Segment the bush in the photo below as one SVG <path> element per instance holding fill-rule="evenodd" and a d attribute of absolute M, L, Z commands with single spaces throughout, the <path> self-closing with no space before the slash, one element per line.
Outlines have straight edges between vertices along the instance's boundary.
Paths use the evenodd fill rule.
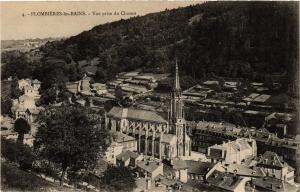
<path fill-rule="evenodd" d="M 2 162 L 1 165 L 1 190 L 6 191 L 14 191 L 12 190 L 21 191 L 40 191 L 41 189 L 49 186 L 48 182 L 32 174 L 19 169 L 12 164 L 6 162 Z"/>

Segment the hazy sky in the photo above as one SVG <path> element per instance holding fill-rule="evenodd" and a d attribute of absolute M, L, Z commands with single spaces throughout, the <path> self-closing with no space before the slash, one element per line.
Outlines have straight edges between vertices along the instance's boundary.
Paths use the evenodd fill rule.
<path fill-rule="evenodd" d="M 173 1 L 155 2 L 110 2 L 94 2 L 88 1 L 90 2 L 0 2 L 1 8 L 1 40 L 35 38 L 58 37 L 65 37 L 78 34 L 83 31 L 88 30 L 97 25 L 129 17 L 131 16 L 117 15 L 109 15 L 103 16 L 102 12 L 109 12 L 114 13 L 115 11 L 121 13 L 122 11 L 129 12 L 136 12 L 136 15 L 144 15 L 148 13 L 161 11 L 167 8 L 170 9 L 187 6 L 191 4 L 196 4 L 196 1 L 184 2 Z M 47 11 L 51 11 L 55 12 L 59 11 L 68 13 L 78 11 L 85 12 L 87 16 L 32 16 L 35 14 L 41 14 L 37 12 L 44 12 Z M 93 11 L 101 14 L 99 15 L 93 15 Z"/>

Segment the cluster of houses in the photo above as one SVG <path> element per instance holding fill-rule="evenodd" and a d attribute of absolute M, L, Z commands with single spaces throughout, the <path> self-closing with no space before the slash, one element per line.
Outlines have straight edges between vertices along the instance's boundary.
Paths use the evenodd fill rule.
<path fill-rule="evenodd" d="M 293 139 L 284 138 L 280 138 L 275 134 L 270 132 L 266 129 L 260 129 L 258 130 L 253 128 L 239 127 L 234 126 L 230 124 L 222 124 L 214 122 L 199 122 L 195 125 L 190 125 L 192 128 L 193 142 L 193 150 L 203 153 L 208 153 L 208 147 L 216 143 L 221 144 L 228 141 L 233 141 L 240 138 L 249 137 L 253 138 L 256 142 L 258 151 L 258 154 L 262 154 L 267 151 L 271 151 L 276 153 L 283 159 L 288 162 L 297 169 L 299 169 L 297 163 L 298 159 L 297 137 Z"/>
<path fill-rule="evenodd" d="M 109 82 L 105 84 L 99 83 L 92 83 L 92 78 L 86 74 L 81 80 L 74 82 L 67 82 L 66 87 L 68 91 L 74 94 L 80 94 L 86 96 L 97 96 L 101 97 L 114 99 L 115 91 L 117 87 L 121 88 L 124 95 L 129 95 L 129 96 L 133 95 L 146 93 L 152 90 L 157 86 L 157 81 L 153 76 L 149 75 L 140 75 L 139 72 L 130 72 L 126 73 L 121 73 L 117 75 L 117 79 Z"/>
<path fill-rule="evenodd" d="M 20 79 L 22 80 L 18 80 L 18 88 L 24 93 L 17 99 L 13 100 L 12 111 L 14 114 L 15 119 L 22 118 L 26 119 L 29 123 L 33 123 L 36 116 L 42 108 L 36 106 L 36 102 L 39 100 L 40 96 L 39 91 L 41 84 L 41 82 L 35 79 L 36 80 L 26 79 Z"/>
<path fill-rule="evenodd" d="M 179 189 L 184 186 L 187 182 L 192 181 L 202 182 L 221 190 L 238 192 L 249 191 L 296 191 L 300 188 L 294 183 L 295 171 L 289 164 L 280 156 L 276 152 L 266 151 L 257 157 L 257 144 L 255 140 L 250 137 L 238 138 L 234 140 L 212 145 L 207 147 L 206 160 L 196 159 L 173 159 L 170 161 L 166 161 L 137 152 L 137 141 L 135 138 L 122 133 L 117 133 L 114 140 L 106 153 L 106 161 L 115 166 L 119 166 L 130 167 L 135 173 L 136 177 L 145 179 L 147 189 Z"/>
<path fill-rule="evenodd" d="M 20 79 L 22 80 L 18 80 L 18 88 L 23 94 L 18 98 L 13 100 L 11 110 L 13 114 L 13 118 L 12 121 L 22 118 L 26 120 L 30 125 L 31 129 L 28 134 L 24 134 L 24 143 L 28 144 L 28 145 L 32 146 L 34 138 L 32 137 L 36 134 L 37 128 L 36 130 L 35 120 L 40 111 L 44 109 L 43 108 L 38 106 L 36 106 L 36 102 L 39 100 L 40 96 L 39 91 L 41 84 L 41 82 L 35 79 L 36 80 L 26 79 Z M 1 131 L 1 135 L 9 139 L 15 139 L 19 136 L 18 135 L 17 133 L 13 131 L 13 122 L 11 122 L 11 126 L 6 126 L 7 130 Z M 6 123 L 8 122 L 7 120 Z"/>
<path fill-rule="evenodd" d="M 167 120 L 156 111 L 141 109 L 113 107 L 106 116 L 106 125 L 115 135 L 113 142 L 106 152 L 106 161 L 114 166 L 121 166 L 130 167 L 138 179 L 142 178 L 146 183 L 146 189 L 160 190 L 177 189 L 188 186 L 190 181 L 200 182 L 221 191 L 295 191 L 299 190 L 299 186 L 294 182 L 294 178 L 299 179 L 299 167 L 297 163 L 300 159 L 300 139 L 299 135 L 294 139 L 279 138 L 275 133 L 271 133 L 266 129 L 247 128 L 234 126 L 230 124 L 201 121 L 197 123 L 185 121 L 182 109 L 184 97 L 182 97 L 179 82 L 178 69 L 176 65 L 176 73 L 173 90 L 171 94 L 171 101 L 170 116 Z M 277 124 L 277 119 L 291 120 L 291 116 L 283 117 L 280 112 L 267 116 L 268 125 Z M 206 82 L 205 84 L 197 87 L 209 93 L 209 87 L 218 86 L 217 82 Z M 231 83 L 225 83 L 228 90 L 233 90 L 237 84 Z M 172 119 L 173 113 L 176 120 Z M 198 155 L 204 153 L 204 157 Z M 175 128 L 176 132 L 172 132 Z"/>
<path fill-rule="evenodd" d="M 125 94 L 130 95 L 141 94 L 146 93 L 152 90 L 153 90 L 153 88 L 157 87 L 157 80 L 151 75 L 143 74 L 139 74 L 139 72 L 129 72 L 127 73 L 121 73 L 117 75 L 117 79 L 113 81 L 107 83 L 108 89 L 112 91 L 116 89 L 117 87 L 121 87 L 122 90 Z"/>
<path fill-rule="evenodd" d="M 241 86 L 241 83 L 237 81 L 226 81 L 221 84 L 216 80 L 210 80 L 194 86 L 182 92 L 186 104 L 189 106 L 197 106 L 197 110 L 195 114 L 199 119 L 196 120 L 208 120 L 206 121 L 214 120 L 215 111 L 235 111 L 241 114 L 243 126 L 260 128 L 262 127 L 266 128 L 270 131 L 276 133 L 281 137 L 294 134 L 297 120 L 296 116 L 293 112 L 297 105 L 289 96 L 284 93 L 278 94 L 272 94 L 266 86 L 262 83 L 252 82 L 249 86 L 253 92 L 238 98 L 234 98 L 238 89 L 245 89 L 245 86 Z M 274 83 L 274 89 L 279 89 L 281 83 Z M 262 91 L 266 89 L 267 91 Z"/>

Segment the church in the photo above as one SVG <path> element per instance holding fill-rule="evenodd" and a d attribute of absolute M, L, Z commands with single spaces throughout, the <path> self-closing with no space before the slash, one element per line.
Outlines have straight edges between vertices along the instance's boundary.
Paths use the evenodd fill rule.
<path fill-rule="evenodd" d="M 187 133 L 186 122 L 184 118 L 182 94 L 179 81 L 178 66 L 176 62 L 176 67 L 174 85 L 171 94 L 171 105 L 168 120 L 165 119 L 160 115 L 154 111 L 150 111 L 131 108 L 113 107 L 106 116 L 106 125 L 112 132 L 120 132 L 131 136 L 137 138 L 137 151 L 146 155 L 156 157 L 156 158 L 169 160 L 174 159 L 178 159 L 190 156 L 191 154 L 191 140 Z"/>

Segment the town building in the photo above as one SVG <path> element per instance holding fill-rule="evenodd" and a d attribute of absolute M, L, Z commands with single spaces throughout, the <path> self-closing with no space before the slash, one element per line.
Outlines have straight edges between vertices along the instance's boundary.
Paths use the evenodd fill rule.
<path fill-rule="evenodd" d="M 295 138 L 296 149 L 295 160 L 295 167 L 296 169 L 295 172 L 296 170 L 295 174 L 296 172 L 295 177 L 295 181 L 299 183 L 300 183 L 300 134 L 297 134 Z"/>
<path fill-rule="evenodd" d="M 294 183 L 294 168 L 293 168 L 289 165 L 281 158 L 275 153 L 274 152 L 266 151 L 259 159 L 256 166 L 262 168 L 262 169 L 266 175 L 277 179 L 285 181 L 289 183 Z"/>
<path fill-rule="evenodd" d="M 122 152 L 127 151 L 137 151 L 137 142 L 135 138 L 128 135 L 124 134 L 120 132 L 115 132 L 113 136 L 113 140 L 111 144 L 107 149 L 105 153 L 105 157 L 106 161 L 112 164 L 116 165 L 117 161 L 116 161 L 117 156 L 121 154 Z"/>
<path fill-rule="evenodd" d="M 105 84 L 99 83 L 93 83 L 95 84 L 91 84 L 92 88 L 92 92 L 95 92 L 97 96 L 98 95 L 102 95 L 107 93 L 108 92 Z"/>
<path fill-rule="evenodd" d="M 147 178 L 154 179 L 159 175 L 163 175 L 163 164 L 161 162 L 154 160 L 144 159 L 144 160 L 136 162 L 136 167 L 139 174 L 139 177 L 143 177 Z"/>
<path fill-rule="evenodd" d="M 299 191 L 299 187 L 298 187 L 295 185 L 279 179 L 272 177 L 261 177 L 257 178 L 253 178 L 249 183 L 251 187 L 249 191 L 265 191 L 282 192 L 286 192 Z"/>
<path fill-rule="evenodd" d="M 130 166 L 132 167 L 136 167 L 136 165 L 138 161 L 142 161 L 144 157 L 142 156 L 144 155 L 138 154 L 138 153 L 127 150 L 124 151 L 116 157 L 116 165 L 120 167 L 120 166 L 122 167 L 126 167 Z"/>
<path fill-rule="evenodd" d="M 210 162 L 204 162 L 191 160 L 187 160 L 186 162 L 188 170 L 187 171 L 188 175 L 188 179 L 192 180 L 205 181 L 205 177 L 207 173 L 208 173 L 210 169 L 212 169 L 215 164 Z"/>
<path fill-rule="evenodd" d="M 106 162 L 110 163 L 114 165 L 116 165 L 117 161 L 117 156 L 121 154 L 123 150 L 123 145 L 122 145 L 118 143 L 114 142 L 106 149 L 105 154 L 105 158 Z"/>
<path fill-rule="evenodd" d="M 224 142 L 233 141 L 239 138 L 247 138 L 252 137 L 256 141 L 257 149 L 257 154 L 262 154 L 267 151 L 271 151 L 276 153 L 286 161 L 290 165 L 295 168 L 296 178 L 300 178 L 297 174 L 300 175 L 300 163 L 299 165 L 300 155 L 299 148 L 296 146 L 300 145 L 300 137 L 293 139 L 281 138 L 283 139 L 278 138 L 276 135 L 269 132 L 265 129 L 260 129 L 258 130 L 250 128 L 240 127 L 236 127 L 232 125 L 226 125 L 228 124 L 221 125 L 220 123 L 210 122 L 204 122 L 200 121 L 195 127 L 193 124 L 189 124 L 190 129 L 192 129 L 192 143 L 193 151 L 197 151 L 203 153 L 207 153 L 209 147 L 216 144 L 220 145 Z"/>
<path fill-rule="evenodd" d="M 244 161 L 249 157 L 253 157 L 257 155 L 257 149 L 256 142 L 254 139 L 240 138 L 238 140 L 232 141 L 227 142 L 220 145 L 214 145 L 210 147 L 208 147 L 208 156 L 211 160 L 213 162 L 218 162 L 233 163 L 240 164 Z"/>
<path fill-rule="evenodd" d="M 22 95 L 17 99 L 13 100 L 13 104 L 11 109 L 14 114 L 15 118 L 16 119 L 20 118 L 24 118 L 26 120 L 30 123 L 33 123 L 35 120 L 38 114 L 43 108 L 41 107 L 37 107 L 35 103 L 35 99 L 34 98 L 27 95 Z"/>
<path fill-rule="evenodd" d="M 246 183 L 250 181 L 251 179 L 248 177 L 240 177 L 236 175 L 231 173 L 223 172 L 213 169 L 207 174 L 207 178 L 206 181 L 211 185 L 225 191 L 238 192 L 244 192 L 246 191 L 245 188 Z"/>
<path fill-rule="evenodd" d="M 137 142 L 136 138 L 133 137 L 129 135 L 125 134 L 121 132 L 115 132 L 114 136 L 112 137 L 114 137 L 113 142 L 115 142 L 123 146 L 123 150 L 136 151 L 137 151 Z"/>

